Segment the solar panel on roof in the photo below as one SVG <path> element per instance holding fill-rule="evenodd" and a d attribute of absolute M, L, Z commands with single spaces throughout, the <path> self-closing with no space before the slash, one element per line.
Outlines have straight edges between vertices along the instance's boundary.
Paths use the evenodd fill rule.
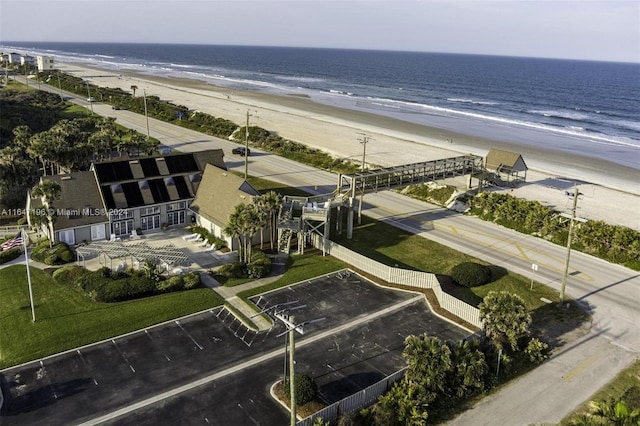
<path fill-rule="evenodd" d="M 174 176 L 174 182 L 180 198 L 183 199 L 189 198 L 193 197 L 189 190 L 187 183 L 185 182 L 185 178 L 182 176 Z"/>
<path fill-rule="evenodd" d="M 136 207 L 141 206 L 145 204 L 144 200 L 137 182 L 131 182 L 129 183 L 123 183 L 122 185 L 124 194 L 127 201 L 128 207 Z"/>
<path fill-rule="evenodd" d="M 105 183 L 112 182 L 116 180 L 115 174 L 112 168 L 108 163 L 100 163 L 94 165 L 95 171 L 97 176 L 100 183 Z"/>
<path fill-rule="evenodd" d="M 101 186 L 101 190 L 105 204 L 106 208 L 109 209 L 115 209 L 115 202 L 111 193 L 110 186 L 106 185 L 105 186 Z"/>
<path fill-rule="evenodd" d="M 160 175 L 156 162 L 155 158 L 140 158 L 140 164 L 142 168 L 145 177 L 149 178 L 150 177 L 155 177 Z"/>
<path fill-rule="evenodd" d="M 198 166 L 193 154 L 180 154 L 182 155 L 169 156 L 165 157 L 166 164 L 168 169 L 171 174 L 182 173 L 186 173 L 198 171 Z"/>
<path fill-rule="evenodd" d="M 171 201 L 166 187 L 163 179 L 153 179 L 148 181 L 151 192 L 155 203 L 159 203 Z"/>

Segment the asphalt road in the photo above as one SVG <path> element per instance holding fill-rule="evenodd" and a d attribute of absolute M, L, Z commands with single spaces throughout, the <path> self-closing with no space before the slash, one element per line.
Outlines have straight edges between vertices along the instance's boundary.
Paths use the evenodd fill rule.
<path fill-rule="evenodd" d="M 640 273 L 573 251 L 571 257 L 567 294 L 582 303 L 593 316 L 593 328 L 576 349 L 564 350 L 554 355 L 553 359 L 527 376 L 532 377 L 522 393 L 539 395 L 538 401 L 550 409 L 542 411 L 525 402 L 518 405 L 513 390 L 505 390 L 493 395 L 468 413 L 475 421 L 458 420 L 457 424 L 495 424 L 496 406 L 514 407 L 523 425 L 543 421 L 557 421 L 591 396 L 599 387 L 636 358 L 640 349 Z M 566 250 L 543 240 L 452 212 L 390 192 L 365 195 L 364 214 L 383 220 L 443 244 L 516 272 L 559 290 Z M 248 173 L 288 185 L 304 188 L 313 193 L 327 193 L 334 189 L 338 180 L 336 175 L 321 171 L 272 155 L 252 150 Z M 235 144 L 155 120 L 149 119 L 151 135 L 159 139 L 162 144 L 186 151 L 216 148 L 222 148 L 228 153 L 229 167 L 243 171 L 244 164 L 241 158 L 236 159 L 229 151 Z M 146 118 L 128 111 L 114 111 L 107 105 L 94 105 L 94 112 L 118 118 L 118 122 L 146 134 Z M 563 389 L 565 375 L 570 375 L 574 386 L 569 393 Z M 601 345 L 608 348 L 595 359 L 593 350 Z M 535 274 L 531 268 L 532 262 L 540 266 Z M 487 419 L 487 423 L 482 423 L 483 414 Z M 524 378 L 516 383 L 527 383 Z"/>

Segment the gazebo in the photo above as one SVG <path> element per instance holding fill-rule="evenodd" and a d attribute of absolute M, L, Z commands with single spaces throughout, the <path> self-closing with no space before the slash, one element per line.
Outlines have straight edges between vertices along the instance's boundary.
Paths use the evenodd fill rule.
<path fill-rule="evenodd" d="M 506 186 L 516 186 L 518 183 L 526 181 L 526 174 L 528 169 L 521 155 L 517 153 L 492 148 L 487 155 L 485 161 L 485 169 L 490 172 L 494 173 L 498 179 L 497 184 L 506 184 Z"/>

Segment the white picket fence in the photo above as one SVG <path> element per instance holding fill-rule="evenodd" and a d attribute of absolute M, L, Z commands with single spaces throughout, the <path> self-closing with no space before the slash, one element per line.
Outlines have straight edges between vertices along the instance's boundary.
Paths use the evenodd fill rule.
<path fill-rule="evenodd" d="M 404 368 L 386 377 L 380 381 L 370 386 L 335 403 L 330 405 L 306 418 L 297 422 L 297 426 L 309 426 L 313 425 L 314 420 L 319 417 L 326 421 L 333 422 L 341 415 L 351 413 L 365 407 L 370 406 L 377 402 L 380 395 L 388 391 L 394 383 L 403 377 L 405 370 Z"/>
<path fill-rule="evenodd" d="M 390 283 L 422 289 L 432 289 L 441 307 L 467 322 L 477 327 L 482 328 L 478 309 L 444 292 L 441 287 L 435 274 L 387 266 L 348 249 L 331 241 L 325 241 L 321 235 L 313 234 L 312 241 L 314 247 L 325 250 L 325 253 L 335 257 L 349 264 L 358 269 Z"/>

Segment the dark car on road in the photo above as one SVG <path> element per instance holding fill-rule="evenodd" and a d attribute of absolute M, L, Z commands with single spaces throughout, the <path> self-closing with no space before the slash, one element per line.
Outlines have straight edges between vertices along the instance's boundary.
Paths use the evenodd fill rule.
<path fill-rule="evenodd" d="M 243 156 L 249 156 L 252 154 L 251 153 L 250 149 L 243 147 L 237 147 L 233 149 L 232 148 L 232 153 L 238 155 L 245 157 Z"/>

